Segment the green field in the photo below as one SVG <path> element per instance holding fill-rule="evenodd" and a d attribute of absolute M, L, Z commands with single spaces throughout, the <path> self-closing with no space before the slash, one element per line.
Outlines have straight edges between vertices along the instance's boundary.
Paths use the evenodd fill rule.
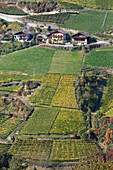
<path fill-rule="evenodd" d="M 9 54 L 4 57 L 1 56 L 0 59 L 0 70 L 4 70 L 17 71 L 28 73 L 33 73 L 34 68 L 35 69 L 35 73 L 45 73 L 49 70 L 53 55 L 54 55 L 55 49 L 51 50 L 43 48 L 38 48 L 34 47 L 32 48 L 26 49 L 19 51 L 14 52 Z"/>
<path fill-rule="evenodd" d="M 112 21 L 113 14 L 112 12 L 108 12 L 107 18 L 106 19 L 104 27 L 103 28 L 103 23 L 105 15 L 105 11 L 92 11 L 88 10 L 90 11 L 82 10 L 84 11 L 79 11 L 79 14 L 75 15 L 76 14 L 70 14 L 69 18 L 63 23 L 65 24 L 60 24 L 61 28 L 62 27 L 68 28 L 76 30 L 83 31 L 90 33 L 96 33 L 109 29 L 113 27 L 113 19 Z"/>
<path fill-rule="evenodd" d="M 75 52 L 68 51 L 58 50 L 60 51 L 56 51 L 52 59 L 52 61 L 49 72 L 52 73 L 77 73 L 79 69 L 80 70 L 81 69 L 82 55 L 75 51 Z M 76 63 L 75 61 L 76 59 Z"/>
<path fill-rule="evenodd" d="M 23 134 L 38 134 L 42 133 L 45 134 L 49 133 L 49 131 L 52 125 L 53 121 L 54 121 L 57 114 L 59 110 L 58 109 L 50 108 L 37 108 L 32 115 L 25 126 L 22 131 Z"/>
<path fill-rule="evenodd" d="M 5 56 L 0 56 L 0 70 L 11 71 L 17 71 L 25 73 L 29 73 L 33 74 L 33 69 L 35 73 L 35 74 L 42 73 L 52 72 L 63 73 L 77 73 L 80 69 L 81 67 L 82 55 L 77 52 L 69 52 L 69 56 L 67 56 L 68 51 L 54 49 L 40 48 L 33 47 L 31 48 L 18 51 L 8 54 Z M 59 56 L 59 53 L 63 53 L 64 54 Z M 60 63 L 60 64 L 58 68 L 56 68 L 58 65 L 59 62 Z M 63 69 L 62 67 L 63 64 Z M 58 62 L 57 64 L 57 60 Z M 54 67 L 55 66 L 55 69 Z M 59 61 L 58 60 L 59 59 Z"/>
<path fill-rule="evenodd" d="M 99 50 L 91 51 L 87 56 L 86 54 L 85 64 L 84 62 L 85 67 L 87 65 L 93 66 L 104 67 L 109 67 L 113 68 L 113 47 L 105 47 L 107 48 L 103 48 Z"/>

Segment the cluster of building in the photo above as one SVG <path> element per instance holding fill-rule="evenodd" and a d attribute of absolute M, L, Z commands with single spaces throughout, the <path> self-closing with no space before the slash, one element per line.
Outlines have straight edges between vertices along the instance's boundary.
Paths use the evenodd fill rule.
<path fill-rule="evenodd" d="M 38 41 L 43 42 L 47 44 L 64 44 L 68 42 L 69 43 L 73 43 L 73 42 L 77 45 L 85 45 L 91 42 L 91 38 L 89 34 L 84 32 L 79 32 L 71 36 L 67 33 L 61 30 L 55 30 L 50 32 L 46 30 L 42 31 L 44 32 L 38 33 L 37 32 L 36 39 Z M 14 40 L 16 41 L 25 42 L 23 41 L 28 41 L 32 40 L 33 36 L 32 34 L 23 32 L 22 30 L 21 32 L 15 33 L 14 36 Z"/>

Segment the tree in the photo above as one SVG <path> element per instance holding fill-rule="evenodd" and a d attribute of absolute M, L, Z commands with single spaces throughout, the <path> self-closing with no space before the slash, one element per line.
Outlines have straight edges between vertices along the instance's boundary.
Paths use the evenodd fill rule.
<path fill-rule="evenodd" d="M 47 30 L 50 32 L 52 30 L 50 25 L 49 25 Z"/>

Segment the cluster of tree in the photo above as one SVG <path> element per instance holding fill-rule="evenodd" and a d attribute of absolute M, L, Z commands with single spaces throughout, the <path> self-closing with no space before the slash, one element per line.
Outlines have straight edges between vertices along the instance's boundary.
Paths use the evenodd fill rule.
<path fill-rule="evenodd" d="M 105 142 L 105 144 L 112 144 L 113 142 L 113 117 L 108 118 L 104 116 L 101 112 L 102 111 L 97 111 L 96 115 L 93 115 L 92 118 L 92 127 L 94 131 L 96 136 L 97 136 L 98 140 L 102 142 Z"/>
<path fill-rule="evenodd" d="M 100 104 L 101 96 L 102 98 L 103 86 L 105 85 L 105 81 L 106 81 L 101 75 L 97 75 L 101 73 L 99 73 L 95 74 L 95 73 L 91 71 L 89 72 L 82 72 L 82 73 L 77 82 L 76 87 L 76 96 L 78 105 L 81 110 L 86 113 L 86 112 L 90 111 L 88 112 L 94 112 L 99 108 Z"/>
<path fill-rule="evenodd" d="M 19 7 L 23 8 L 27 8 L 27 10 L 31 10 L 35 13 L 47 12 L 52 11 L 56 9 L 58 9 L 58 5 L 57 2 L 53 1 L 43 1 L 39 2 L 41 1 L 37 2 L 25 1 L 19 1 L 18 4 Z"/>
<path fill-rule="evenodd" d="M 31 94 L 31 90 L 36 88 L 41 85 L 36 81 L 26 81 L 28 82 L 23 82 L 23 87 L 18 91 L 18 95 L 23 96 L 21 95 L 26 96 Z"/>
<path fill-rule="evenodd" d="M 23 42 L 25 43 L 18 42 L 17 44 L 12 42 L 7 46 L 0 48 L 0 55 L 6 55 L 4 54 L 10 53 L 15 51 L 20 50 L 31 47 L 35 45 L 38 45 L 40 43 L 34 39 L 30 42 Z M 2 47 L 2 44 L 1 45 Z"/>
<path fill-rule="evenodd" d="M 0 32 L 1 34 L 6 32 L 8 26 L 8 22 L 2 19 L 0 19 Z"/>
<path fill-rule="evenodd" d="M 77 4 L 71 3 L 69 2 L 65 2 L 60 0 L 59 3 L 60 8 L 67 9 L 71 9 L 78 10 L 83 9 L 83 7 Z"/>
<path fill-rule="evenodd" d="M 113 143 L 113 118 L 106 118 L 102 112 L 97 109 L 99 109 L 101 105 L 101 101 L 103 94 L 103 90 L 107 83 L 107 74 L 103 72 L 104 73 L 96 72 L 97 73 L 91 72 L 82 72 L 81 76 L 78 79 L 78 81 L 75 88 L 76 92 L 76 97 L 79 108 L 80 109 L 82 110 L 83 117 L 87 128 L 86 130 L 79 132 L 81 137 L 82 138 L 86 140 L 91 139 L 95 140 L 94 139 L 99 141 L 104 142 L 107 144 Z"/>

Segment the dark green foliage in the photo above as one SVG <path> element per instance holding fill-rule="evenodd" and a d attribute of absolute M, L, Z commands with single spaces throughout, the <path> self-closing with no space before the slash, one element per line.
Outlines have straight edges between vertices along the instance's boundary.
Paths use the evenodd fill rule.
<path fill-rule="evenodd" d="M 37 1 L 33 2 L 27 1 L 28 2 L 24 1 L 19 1 L 18 3 L 19 7 L 24 8 L 26 7 L 28 11 L 29 10 L 33 10 L 34 13 L 49 12 L 58 8 L 57 3 L 58 2 L 52 1 L 44 1 L 40 2 L 42 1 L 36 2 Z"/>
<path fill-rule="evenodd" d="M 99 106 L 99 100 L 100 102 L 99 93 L 99 88 L 97 80 L 98 76 L 92 72 L 86 73 L 83 72 L 80 79 L 79 79 L 78 83 L 76 87 L 76 95 L 78 104 L 81 109 L 85 112 L 87 112 L 90 108 L 90 111 L 88 112 L 95 111 L 96 111 Z"/>

